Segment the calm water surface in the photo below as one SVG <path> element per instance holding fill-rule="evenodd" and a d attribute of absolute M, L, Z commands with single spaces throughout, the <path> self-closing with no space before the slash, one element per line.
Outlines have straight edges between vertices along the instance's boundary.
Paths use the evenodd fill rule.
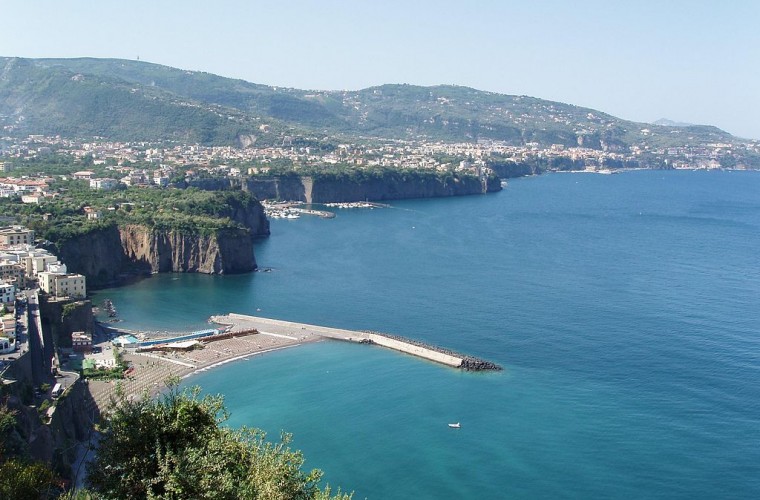
<path fill-rule="evenodd" d="M 304 451 L 308 466 L 324 469 L 326 482 L 357 492 L 355 498 L 760 498 L 760 214 L 760 172 L 632 172 L 619 175 L 560 174 L 515 180 L 501 193 L 463 198 L 396 202 L 388 209 L 339 211 L 337 219 L 272 220 L 272 236 L 256 246 L 258 264 L 274 271 L 240 276 L 160 275 L 127 287 L 100 292 L 95 299 L 112 298 L 127 327 L 166 330 L 201 328 L 211 313 L 239 312 L 339 327 L 386 331 L 434 343 L 496 361 L 507 369 L 497 374 L 467 374 L 377 348 L 330 342 L 301 346 L 239 362 L 187 379 L 213 393 L 223 393 L 232 415 L 229 424 L 262 427 L 274 438 L 283 430 L 294 433 L 294 446 Z M 461 421 L 460 430 L 449 429 L 447 423 Z"/>

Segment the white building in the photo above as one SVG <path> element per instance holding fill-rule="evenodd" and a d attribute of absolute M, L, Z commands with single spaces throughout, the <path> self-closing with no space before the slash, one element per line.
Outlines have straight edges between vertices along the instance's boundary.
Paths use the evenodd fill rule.
<path fill-rule="evenodd" d="M 109 178 L 95 178 L 89 180 L 89 184 L 91 189 L 105 190 L 111 190 L 115 188 L 119 183 L 117 180 Z"/>
<path fill-rule="evenodd" d="M 84 207 L 84 212 L 88 220 L 97 220 L 101 218 L 103 213 L 99 210 L 88 206 L 89 207 Z"/>
<path fill-rule="evenodd" d="M 58 257 L 45 251 L 35 251 L 32 255 L 28 256 L 24 259 L 27 276 L 33 275 L 37 275 L 42 272 L 48 271 L 49 264 L 59 264 Z"/>
<path fill-rule="evenodd" d="M 6 283 L 2 283 L 0 286 L 0 303 L 4 304 L 13 303 L 15 302 L 15 293 L 16 289 L 14 285 Z"/>
<path fill-rule="evenodd" d="M 38 273 L 38 279 L 40 288 L 48 294 L 57 297 L 65 297 L 84 298 L 86 295 L 86 278 L 80 274 L 65 274 L 46 271 Z"/>
<path fill-rule="evenodd" d="M 45 271 L 56 274 L 66 274 L 68 273 L 66 264 L 60 263 L 61 262 L 57 262 L 46 265 Z"/>
<path fill-rule="evenodd" d="M 16 349 L 16 342 L 6 337 L 0 337 L 0 354 L 6 354 L 14 352 Z"/>
<path fill-rule="evenodd" d="M 27 204 L 39 204 L 45 198 L 44 194 L 40 193 L 34 193 L 30 194 L 26 194 L 22 195 L 21 199 L 22 203 Z"/>
<path fill-rule="evenodd" d="M 86 277 L 80 274 L 67 274 L 56 278 L 56 294 L 60 297 L 67 297 L 84 298 L 86 295 Z"/>

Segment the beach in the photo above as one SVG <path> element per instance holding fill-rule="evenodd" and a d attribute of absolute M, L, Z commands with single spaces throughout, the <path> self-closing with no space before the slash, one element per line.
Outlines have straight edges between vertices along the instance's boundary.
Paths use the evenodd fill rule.
<path fill-rule="evenodd" d="M 172 377 L 186 378 L 197 372 L 203 372 L 228 363 L 279 350 L 294 347 L 303 343 L 321 341 L 325 338 L 312 331 L 287 329 L 273 327 L 251 333 L 256 328 L 242 316 L 233 318 L 229 316 L 213 316 L 211 320 L 228 327 L 227 331 L 240 335 L 206 342 L 200 342 L 197 348 L 185 351 L 177 350 L 161 352 L 138 352 L 134 349 L 122 349 L 124 359 L 132 368 L 124 379 L 107 381 L 91 380 L 87 381 L 94 404 L 101 413 L 107 408 L 111 398 L 116 396 L 118 385 L 126 398 L 134 398 L 147 394 L 152 397 L 165 388 L 165 381 Z"/>

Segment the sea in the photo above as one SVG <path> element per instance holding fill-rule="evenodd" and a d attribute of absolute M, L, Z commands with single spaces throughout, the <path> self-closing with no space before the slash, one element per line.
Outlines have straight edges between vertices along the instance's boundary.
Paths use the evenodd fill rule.
<path fill-rule="evenodd" d="M 501 372 L 467 373 L 374 346 L 325 341 L 254 356 L 185 379 L 185 385 L 200 385 L 205 393 L 223 394 L 231 416 L 225 425 L 263 428 L 274 442 L 285 432 L 293 434 L 292 447 L 303 451 L 306 467 L 324 471 L 323 483 L 368 499 L 760 499 L 760 172 L 722 171 L 630 171 L 618 175 L 552 174 L 511 180 L 503 191 L 489 195 L 393 202 L 385 209 L 336 209 L 335 219 L 272 220 L 270 237 L 254 246 L 258 265 L 272 271 L 230 276 L 160 274 L 125 287 L 96 292 L 95 300 L 112 299 L 126 328 L 177 331 L 204 328 L 209 315 L 234 312 L 336 327 L 392 333 L 491 360 L 505 367 Z"/>

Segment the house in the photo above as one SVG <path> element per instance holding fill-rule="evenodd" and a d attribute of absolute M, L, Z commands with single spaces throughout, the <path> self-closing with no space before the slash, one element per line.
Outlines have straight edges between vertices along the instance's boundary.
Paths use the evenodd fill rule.
<path fill-rule="evenodd" d="M 33 193 L 31 194 L 26 194 L 21 196 L 21 201 L 25 204 L 39 204 L 45 197 L 45 195 L 41 193 Z"/>
<path fill-rule="evenodd" d="M 169 177 L 161 175 L 154 175 L 153 178 L 153 183 L 161 187 L 165 187 L 168 186 L 169 182 Z"/>
<path fill-rule="evenodd" d="M 34 231 L 25 228 L 21 226 L 12 226 L 10 227 L 0 228 L 0 246 L 29 245 L 34 244 Z"/>
<path fill-rule="evenodd" d="M 99 210 L 91 208 L 93 207 L 86 206 L 83 210 L 87 218 L 87 220 L 97 220 L 101 218 L 103 213 Z"/>
<path fill-rule="evenodd" d="M 92 336 L 87 334 L 82 331 L 77 332 L 73 332 L 71 337 L 72 341 L 72 347 L 75 352 L 84 353 L 88 353 L 92 352 Z"/>
<path fill-rule="evenodd" d="M 15 303 L 15 295 L 16 289 L 13 284 L 5 283 L 0 283 L 0 304 L 4 304 Z"/>
<path fill-rule="evenodd" d="M 16 342 L 6 337 L 0 337 L 0 354 L 8 354 L 14 352 L 16 349 Z"/>
<path fill-rule="evenodd" d="M 72 174 L 72 175 L 75 179 L 84 180 L 89 180 L 95 177 L 95 173 L 91 171 L 79 171 Z"/>
<path fill-rule="evenodd" d="M 111 190 L 115 188 L 120 182 L 115 179 L 109 178 L 94 178 L 89 180 L 89 184 L 91 189 L 102 190 Z"/>
<path fill-rule="evenodd" d="M 21 289 L 25 287 L 25 271 L 22 265 L 17 262 L 3 259 L 5 260 L 0 260 L 0 282 L 11 284 L 15 285 L 17 289 Z"/>

